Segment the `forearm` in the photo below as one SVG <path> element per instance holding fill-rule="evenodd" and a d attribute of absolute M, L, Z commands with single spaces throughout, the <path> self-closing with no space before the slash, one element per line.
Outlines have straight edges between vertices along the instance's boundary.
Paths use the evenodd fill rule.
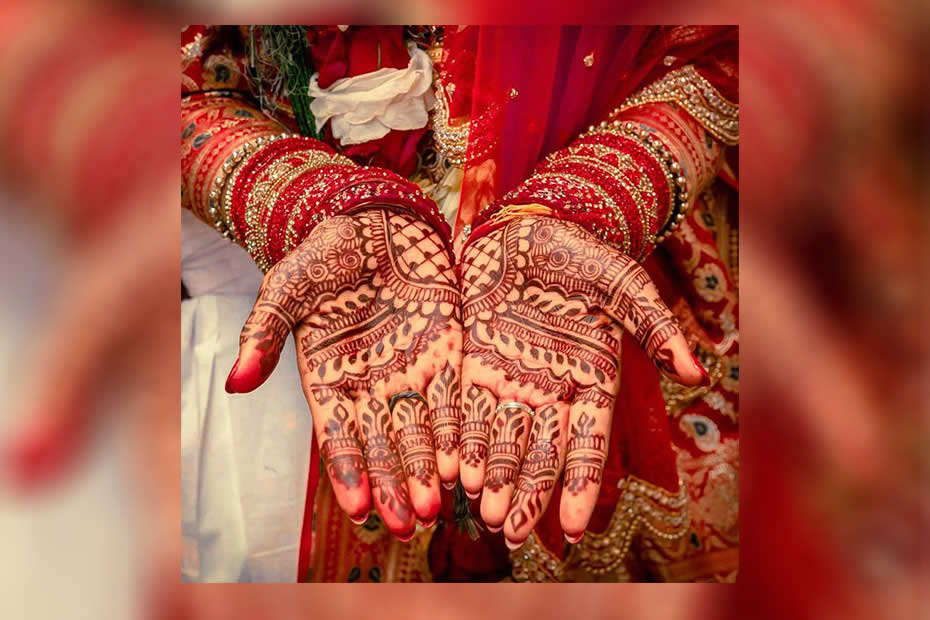
<path fill-rule="evenodd" d="M 577 223 L 631 257 L 642 260 L 669 234 L 684 217 L 696 197 L 716 176 L 724 144 L 734 144 L 738 139 L 738 108 L 723 99 L 710 84 L 689 67 L 684 67 L 630 97 L 597 126 L 593 126 L 569 146 L 549 155 L 526 181 L 491 205 L 475 219 L 472 237 L 480 236 L 534 204 L 533 211 Z"/>
<path fill-rule="evenodd" d="M 209 96 L 199 95 L 185 100 L 182 106 L 182 145 L 183 205 L 231 240 L 246 248 L 258 265 L 266 271 L 307 237 L 315 225 L 329 217 L 350 213 L 367 206 L 380 205 L 407 210 L 418 214 L 448 238 L 447 226 L 435 205 L 410 181 L 385 169 L 359 166 L 319 141 L 289 133 L 283 126 L 265 116 L 242 97 L 214 94 Z"/>

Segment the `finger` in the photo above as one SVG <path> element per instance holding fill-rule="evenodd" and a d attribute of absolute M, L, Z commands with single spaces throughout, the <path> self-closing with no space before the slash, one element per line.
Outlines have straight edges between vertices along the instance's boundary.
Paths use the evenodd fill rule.
<path fill-rule="evenodd" d="M 550 502 L 556 482 L 564 464 L 568 422 L 570 406 L 566 403 L 557 403 L 539 408 L 535 414 L 524 459 L 504 527 L 504 533 L 509 546 L 514 548 L 524 542 L 538 522 Z"/>
<path fill-rule="evenodd" d="M 528 406 L 516 407 L 501 407 L 503 401 L 499 401 L 490 430 L 490 444 L 481 507 L 481 517 L 491 531 L 498 531 L 503 526 L 510 505 L 515 483 L 526 448 L 533 412 Z"/>
<path fill-rule="evenodd" d="M 257 299 L 240 335 L 239 356 L 228 376 L 226 387 L 227 393 L 245 393 L 256 389 L 268 378 L 275 367 L 287 338 L 296 323 L 301 297 L 297 289 L 298 275 L 291 273 L 287 263 L 281 263 L 273 268 L 264 278 Z"/>
<path fill-rule="evenodd" d="M 460 355 L 457 359 L 451 358 L 434 377 L 427 390 L 427 398 L 429 402 L 434 446 L 439 475 L 443 485 L 447 488 L 453 488 L 459 474 L 459 440 L 461 429 L 462 410 L 460 376 Z"/>
<path fill-rule="evenodd" d="M 426 525 L 434 524 L 440 508 L 440 485 L 434 448 L 432 428 L 427 404 L 418 398 L 404 397 L 395 400 L 392 412 L 392 419 L 398 449 L 404 469 L 410 500 L 417 517 Z"/>
<path fill-rule="evenodd" d="M 497 399 L 488 389 L 470 384 L 465 380 L 463 384 L 463 420 L 460 447 L 460 479 L 469 499 L 475 499 L 480 495 L 484 481 L 490 438 L 490 421 L 497 404 Z"/>
<path fill-rule="evenodd" d="M 403 540 L 409 540 L 415 532 L 416 516 L 411 503 L 401 460 L 398 454 L 393 435 L 391 415 L 386 400 L 363 391 L 358 396 L 355 402 L 366 465 L 368 471 L 373 503 L 388 530 Z"/>
<path fill-rule="evenodd" d="M 697 359 L 691 352 L 686 340 L 672 313 L 663 301 L 649 275 L 638 263 L 622 255 L 615 266 L 608 289 L 610 300 L 607 306 L 607 312 L 635 337 L 659 369 L 671 379 L 686 386 L 710 385 L 710 378 Z"/>
<path fill-rule="evenodd" d="M 560 521 L 567 540 L 573 543 L 578 541 L 584 533 L 594 509 L 600 488 L 607 455 L 607 442 L 610 432 L 613 399 L 603 396 L 580 395 L 570 408 L 563 487 L 560 509 Z"/>
<path fill-rule="evenodd" d="M 369 479 L 363 455 L 354 403 L 339 391 L 332 388 L 308 385 L 308 381 L 304 381 L 304 389 L 311 411 L 317 440 L 324 467 L 331 482 L 337 502 L 353 522 L 361 523 L 366 520 L 371 507 Z M 301 373 L 303 379 L 307 374 Z"/>

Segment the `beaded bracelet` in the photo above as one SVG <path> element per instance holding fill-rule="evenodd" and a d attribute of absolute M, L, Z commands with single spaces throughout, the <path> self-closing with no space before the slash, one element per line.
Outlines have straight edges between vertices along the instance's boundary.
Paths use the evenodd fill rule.
<path fill-rule="evenodd" d="M 223 207 L 218 215 L 234 240 L 244 246 L 262 270 L 266 272 L 289 251 L 298 245 L 320 221 L 336 215 L 348 214 L 366 206 L 378 204 L 404 209 L 425 218 L 441 235 L 451 256 L 448 225 L 433 201 L 426 197 L 417 185 L 394 173 L 384 169 L 361 167 L 315 140 L 285 135 L 258 137 L 250 153 L 243 154 L 240 161 L 231 165 L 228 180 L 220 183 Z"/>
<path fill-rule="evenodd" d="M 548 156 L 525 182 L 489 206 L 476 217 L 467 243 L 503 224 L 505 220 L 497 216 L 505 205 L 540 204 L 549 207 L 553 217 L 580 224 L 604 241 L 613 245 L 628 255 L 641 259 L 667 234 L 665 228 L 688 198 L 688 181 L 676 173 L 680 168 L 672 152 L 646 129 L 618 121 L 606 122 L 592 127 L 573 144 Z"/>
<path fill-rule="evenodd" d="M 193 95 L 182 102 L 182 197 L 184 204 L 228 239 L 244 247 L 264 272 L 301 242 L 319 222 L 336 215 L 349 214 L 372 205 L 381 205 L 409 212 L 426 220 L 440 235 L 451 258 L 452 250 L 449 227 L 436 205 L 412 182 L 388 170 L 361 167 L 317 140 L 294 135 L 250 105 L 243 97 L 227 92 Z"/>

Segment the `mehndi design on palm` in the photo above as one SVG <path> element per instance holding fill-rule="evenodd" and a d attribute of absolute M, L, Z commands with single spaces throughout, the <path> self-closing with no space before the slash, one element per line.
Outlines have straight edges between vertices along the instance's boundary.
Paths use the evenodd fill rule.
<path fill-rule="evenodd" d="M 695 385 L 705 381 L 706 376 L 688 349 L 687 343 L 648 275 L 635 261 L 606 245 L 578 225 L 544 217 L 527 217 L 516 220 L 467 246 L 463 254 L 463 299 L 464 315 L 463 410 L 460 475 L 470 498 L 481 494 L 481 517 L 494 532 L 502 527 L 511 547 L 523 542 L 544 513 L 560 475 L 564 477 L 560 516 L 567 539 L 575 541 L 584 533 L 599 491 L 619 378 L 618 362 L 623 328 L 635 336 L 662 371 L 678 382 Z M 513 405 L 526 405 L 526 414 Z"/>
<path fill-rule="evenodd" d="M 259 386 L 273 370 L 287 335 L 293 331 L 297 345 L 298 364 L 324 466 L 341 507 L 357 522 L 365 518 L 373 503 L 389 530 L 405 539 L 413 534 L 416 519 L 429 524 L 438 516 L 440 479 L 447 484 L 457 480 L 460 415 L 460 382 L 461 346 L 460 297 L 450 257 L 437 233 L 417 217 L 384 208 L 371 208 L 351 216 L 338 216 L 320 223 L 303 243 L 268 272 L 241 337 L 240 356 L 227 385 L 230 392 L 246 392 Z M 415 391 L 423 398 L 401 398 L 392 404 L 391 396 Z"/>

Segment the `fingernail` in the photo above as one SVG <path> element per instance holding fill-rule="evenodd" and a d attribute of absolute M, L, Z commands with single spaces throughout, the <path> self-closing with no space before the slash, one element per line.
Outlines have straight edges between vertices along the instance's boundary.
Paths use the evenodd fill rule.
<path fill-rule="evenodd" d="M 238 357 L 228 376 L 225 385 L 225 391 L 230 394 L 236 393 L 232 382 L 238 368 L 239 364 L 239 360 Z"/>
<path fill-rule="evenodd" d="M 362 517 L 358 518 L 349 517 L 351 522 L 357 525 L 361 525 L 365 523 L 368 519 L 371 511 L 366 511 Z"/>
<path fill-rule="evenodd" d="M 415 527 L 409 534 L 405 536 L 397 535 L 398 540 L 402 542 L 409 542 L 414 536 L 416 532 Z"/>
<path fill-rule="evenodd" d="M 503 527 L 503 525 L 497 526 L 495 527 L 488 524 L 486 524 L 486 527 L 488 531 L 495 534 L 501 531 Z"/>
<path fill-rule="evenodd" d="M 480 494 L 480 492 L 474 493 L 472 493 L 466 490 L 466 495 L 470 500 L 474 500 L 478 498 Z"/>
<path fill-rule="evenodd" d="M 522 547 L 525 541 L 517 542 L 513 542 L 505 538 L 505 542 L 508 548 L 512 551 L 514 551 Z"/>
<path fill-rule="evenodd" d="M 426 522 L 421 522 L 421 526 L 424 528 L 430 528 L 434 526 L 437 522 L 438 521 L 438 517 L 439 516 L 435 517 L 431 520 Z"/>
<path fill-rule="evenodd" d="M 700 385 L 706 387 L 711 386 L 711 380 L 707 372 L 702 365 L 696 356 L 692 352 L 692 359 L 695 367 L 699 372 L 701 374 L 702 378 Z"/>
<path fill-rule="evenodd" d="M 444 488 L 448 490 L 454 489 L 454 488 L 457 482 L 454 481 L 450 482 L 442 482 L 443 489 Z"/>
<path fill-rule="evenodd" d="M 576 544 L 583 538 L 584 534 L 584 532 L 583 532 L 577 536 L 573 538 L 569 534 L 565 533 L 564 536 L 567 541 L 572 544 Z"/>

